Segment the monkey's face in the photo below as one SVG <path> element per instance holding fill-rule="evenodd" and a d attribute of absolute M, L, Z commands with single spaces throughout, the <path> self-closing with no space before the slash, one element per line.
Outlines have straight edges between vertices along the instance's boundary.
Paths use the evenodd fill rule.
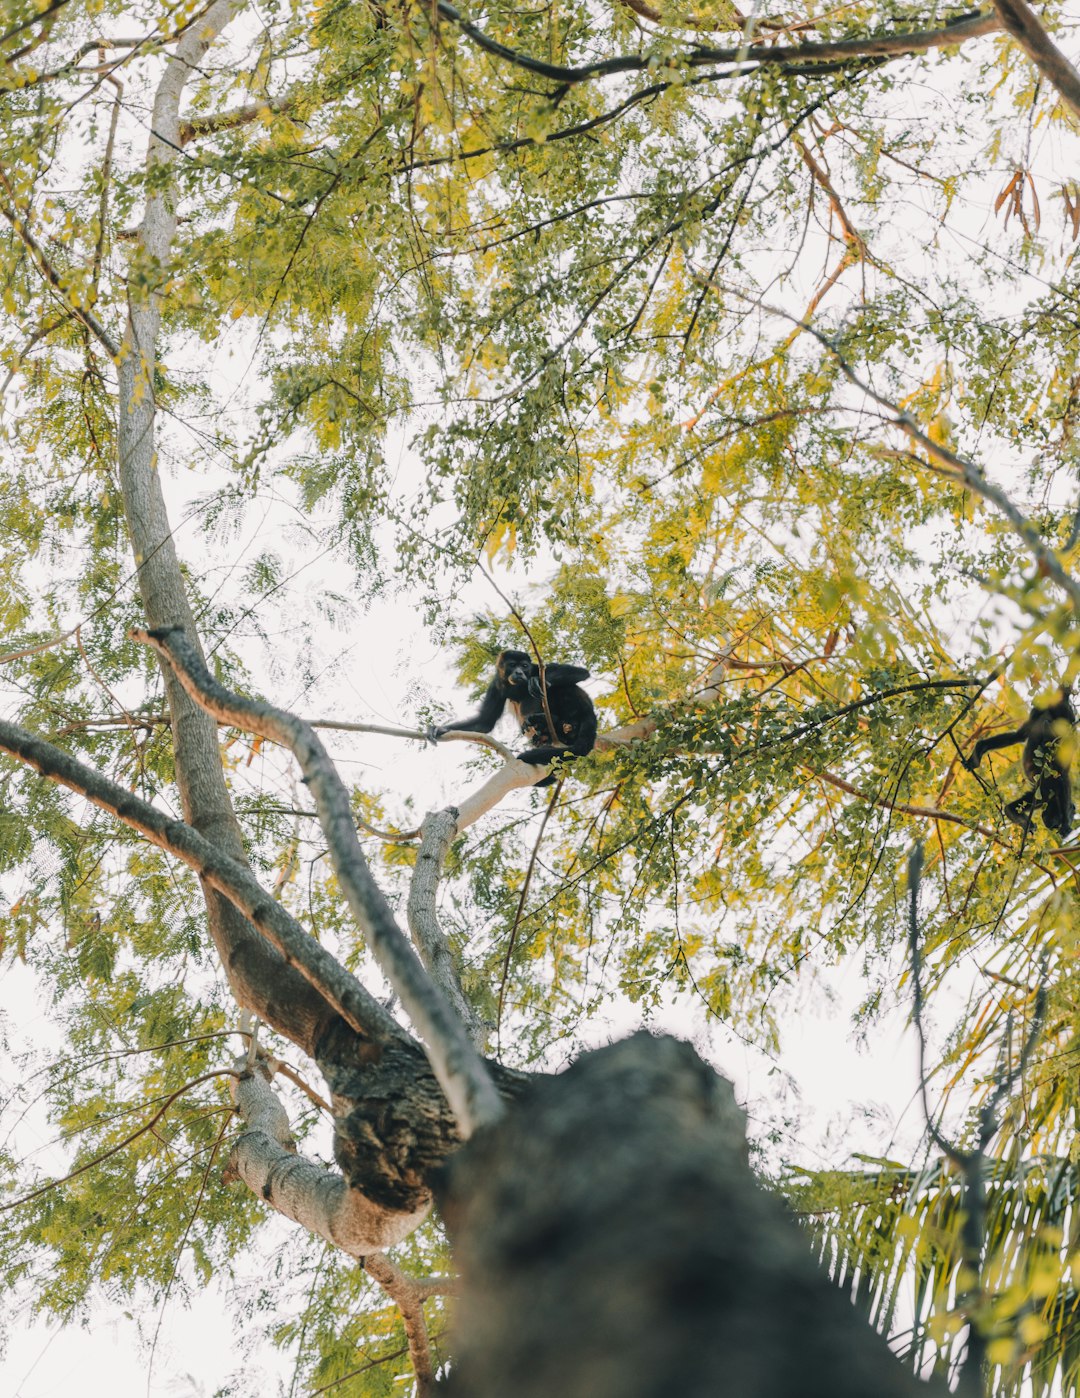
<path fill-rule="evenodd" d="M 530 657 L 524 652 L 510 650 L 502 653 L 499 662 L 499 673 L 509 690 L 527 694 L 533 667 Z"/>

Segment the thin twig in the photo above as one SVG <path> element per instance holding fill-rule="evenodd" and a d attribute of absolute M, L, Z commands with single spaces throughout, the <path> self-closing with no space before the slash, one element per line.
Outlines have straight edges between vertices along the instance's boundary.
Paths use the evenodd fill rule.
<path fill-rule="evenodd" d="M 169 1094 L 163 1104 L 150 1118 L 122 1140 L 66 1174 L 43 1185 L 11 1202 L 0 1204 L 0 1213 L 20 1207 L 74 1179 L 112 1157 L 143 1135 L 152 1130 L 176 1100 L 197 1086 L 224 1076 L 239 1078 L 239 1072 L 232 1068 L 220 1068 L 195 1078 Z"/>
<path fill-rule="evenodd" d="M 879 393 L 857 374 L 842 352 L 828 336 L 811 324 L 778 307 L 773 306 L 730 286 L 716 286 L 744 302 L 799 325 L 810 334 L 833 356 L 841 371 L 851 384 L 891 415 L 891 424 L 905 433 L 954 478 L 998 509 L 1035 558 L 1040 571 L 1058 584 L 1067 595 L 1076 610 L 1080 613 L 1080 586 L 1063 567 L 1054 551 L 1047 547 L 1034 523 L 1020 511 L 1005 492 L 987 480 L 980 466 L 932 439 L 916 422 L 910 413 Z"/>
<path fill-rule="evenodd" d="M 557 804 L 565 779 L 560 777 L 556 785 L 540 825 L 530 858 L 509 937 L 503 963 L 499 991 L 496 1024 L 496 1035 L 500 1034 L 505 992 L 507 984 L 510 966 L 525 902 L 529 889 L 541 842 L 548 822 Z"/>

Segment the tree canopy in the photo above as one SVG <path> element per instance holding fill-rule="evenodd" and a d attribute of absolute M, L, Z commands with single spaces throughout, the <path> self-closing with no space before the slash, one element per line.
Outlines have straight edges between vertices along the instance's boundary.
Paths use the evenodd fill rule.
<path fill-rule="evenodd" d="M 1025 787 L 1018 747 L 964 770 L 975 741 L 1018 726 L 1080 674 L 1080 331 L 1077 37 L 1063 10 L 1003 0 L 978 11 L 884 3 L 743 15 L 727 0 L 452 4 L 9 0 L 0 23 L 0 606 L 4 699 L 0 793 L 0 957 L 28 965 L 49 995 L 55 1034 L 4 1070 L 0 1278 L 49 1315 L 78 1319 L 94 1298 L 180 1300 L 256 1246 L 272 1207 L 300 1222 L 254 1310 L 287 1281 L 296 1309 L 275 1331 L 311 1391 L 376 1396 L 453 1364 L 444 1311 L 455 1261 L 430 1202 L 437 1164 L 531 1074 L 560 1068 L 617 1000 L 649 1016 L 678 999 L 703 1033 L 713 1023 L 767 1049 L 782 1037 L 785 988 L 853 954 L 866 981 L 858 1021 L 871 1044 L 880 1012 L 918 997 L 949 1020 L 927 1043 L 923 1088 L 931 1119 L 921 1154 L 810 1173 L 785 1143 L 762 1146 L 761 1167 L 802 1213 L 834 1276 L 918 1368 L 954 1372 L 974 1352 L 988 1392 L 1078 1386 L 1076 849 L 1037 819 L 1018 827 L 1003 809 Z M 394 716 L 333 658 L 360 616 L 390 598 L 451 655 L 462 689 L 480 691 L 504 646 L 590 668 L 601 740 L 535 797 L 537 770 L 471 749 L 447 822 L 423 822 L 432 792 L 356 767 L 380 740 L 402 753 L 463 698 L 416 683 Z M 287 1204 L 236 1140 L 238 1111 L 285 1151 L 336 1159 L 341 1200 Z M 52 1123 L 67 1172 L 43 1171 L 19 1134 L 27 1109 Z M 413 1083 L 426 1125 L 370 1123 L 370 1101 Z M 396 939 L 395 912 L 457 1012 L 441 1020 Z M 260 701 L 346 729 L 322 734 L 346 779 L 339 791 L 312 737 Z M 1075 735 L 1060 725 L 1056 760 L 1068 763 Z M 445 772 L 449 743 L 424 758 Z"/>

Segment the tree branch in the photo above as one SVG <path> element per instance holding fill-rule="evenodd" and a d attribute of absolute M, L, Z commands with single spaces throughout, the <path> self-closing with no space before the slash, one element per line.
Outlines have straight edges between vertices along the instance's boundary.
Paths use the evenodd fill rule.
<path fill-rule="evenodd" d="M 341 1175 L 298 1155 L 287 1116 L 271 1086 L 271 1072 L 261 1060 L 248 1072 L 244 1057 L 236 1064 L 241 1073 L 231 1085 L 234 1102 L 247 1128 L 234 1145 L 223 1174 L 225 1183 L 241 1179 L 253 1193 L 281 1214 L 324 1239 L 351 1256 L 361 1259 L 403 1240 L 422 1222 L 431 1205 L 410 1211 L 397 1211 L 375 1204 L 360 1191 L 349 1187 Z"/>
<path fill-rule="evenodd" d="M 65 308 L 86 327 L 114 361 L 119 355 L 119 346 L 92 313 L 71 297 L 61 277 L 31 231 L 27 222 L 19 214 L 14 190 L 5 170 L 0 166 L 0 182 L 8 198 L 0 199 L 0 211 L 30 254 L 31 259 L 39 274 L 58 294 Z"/>
<path fill-rule="evenodd" d="M 1023 0 L 993 0 L 994 6 L 1003 28 L 1016 40 L 1039 70 L 1054 87 L 1075 117 L 1080 118 L 1080 73 L 1051 40 L 1035 14 Z"/>
<path fill-rule="evenodd" d="M 984 1398 L 987 1351 L 986 1323 L 982 1312 L 986 1247 L 986 1151 L 999 1128 L 998 1107 L 1023 1075 L 1043 1028 L 1047 1001 L 1044 975 L 1037 988 L 1030 1027 L 1015 1066 L 1008 1065 L 1004 1057 L 1011 1054 L 1012 1018 L 1010 1010 L 993 1091 L 980 1108 L 974 1148 L 965 1151 L 946 1138 L 933 1119 L 929 1106 L 918 902 L 924 858 L 921 841 L 915 841 L 908 858 L 908 944 L 912 976 L 912 1017 L 916 1027 L 920 1097 L 929 1138 L 959 1171 L 962 1179 L 961 1208 L 961 1243 L 966 1282 L 958 1276 L 957 1305 L 967 1322 L 967 1346 L 955 1389 L 960 1398 Z"/>
<path fill-rule="evenodd" d="M 460 833 L 500 803 L 512 791 L 533 786 L 549 772 L 546 767 L 528 764 L 512 754 L 505 764 L 458 805 L 457 832 Z"/>
<path fill-rule="evenodd" d="M 496 806 L 513 791 L 535 785 L 548 773 L 549 769 L 525 763 L 507 750 L 507 762 L 480 787 L 458 804 L 457 833 L 461 832 Z M 647 738 L 657 731 L 661 720 L 656 716 L 648 716 L 597 737 L 594 751 L 616 750 Z M 724 674 L 728 664 L 731 647 L 726 647 L 708 671 L 705 687 L 688 702 L 699 704 L 709 704 L 719 696 Z"/>
<path fill-rule="evenodd" d="M 415 1398 L 431 1398 L 436 1392 L 436 1378 L 423 1306 L 425 1295 L 431 1295 L 411 1279 L 384 1253 L 379 1252 L 362 1259 L 364 1267 L 394 1301 L 400 1311 L 409 1347 L 409 1353 L 416 1381 Z"/>
<path fill-rule="evenodd" d="M 367 723 L 325 719 L 307 720 L 312 728 L 352 732 L 370 733 L 418 740 L 424 742 L 432 741 L 425 730 Z M 441 743 L 451 741 L 469 741 L 489 748 L 505 758 L 509 758 L 514 755 L 508 747 L 489 735 L 463 730 L 453 730 L 442 735 L 434 741 Z"/>
<path fill-rule="evenodd" d="M 49 0 L 49 2 L 28 17 L 10 27 L 0 34 L 0 47 L 7 42 L 35 24 L 40 23 L 47 26 L 53 15 L 67 4 L 70 0 Z"/>
<path fill-rule="evenodd" d="M 937 807 L 908 804 L 869 794 L 846 780 L 826 771 L 820 771 L 803 764 L 803 769 L 818 779 L 874 807 L 891 810 L 916 817 L 953 823 L 983 835 L 997 844 L 1007 844 L 995 832 L 981 825 Z"/>
<path fill-rule="evenodd" d="M 378 1001 L 285 911 L 259 884 L 247 867 L 182 821 L 170 817 L 51 744 L 12 723 L 0 719 L 0 749 L 48 779 L 61 784 L 111 814 L 163 850 L 184 862 L 243 914 L 292 967 L 296 968 L 358 1033 L 378 1043 L 394 1039 L 408 1041 L 409 1036 Z M 252 1007 L 270 1022 L 274 1022 L 261 1002 Z"/>
<path fill-rule="evenodd" d="M 899 34 L 885 34 L 861 39 L 782 46 L 759 44 L 718 47 L 697 45 L 680 54 L 670 55 L 671 66 L 694 68 L 711 64 L 755 62 L 763 67 L 785 67 L 797 64 L 849 61 L 864 58 L 898 57 L 954 45 L 1001 29 L 999 17 L 992 11 L 975 11 L 940 29 Z M 559 83 L 573 85 L 587 80 L 628 72 L 646 71 L 657 67 L 656 54 L 624 55 L 575 67 L 553 64 L 521 53 L 497 41 L 462 16 L 450 0 L 437 0 L 438 15 L 454 24 L 482 50 L 527 71 Z"/>
<path fill-rule="evenodd" d="M 0 1204 L 0 1213 L 16 1209 L 74 1179 L 114 1156 L 145 1134 L 152 1131 L 174 1102 L 195 1087 L 226 1075 L 234 1075 L 235 1070 L 220 1068 L 201 1075 L 166 1095 L 162 1105 L 141 1125 L 122 1139 L 70 1170 L 62 1177 L 53 1179 L 14 1200 Z"/>
<path fill-rule="evenodd" d="M 833 356 L 844 375 L 852 385 L 891 415 L 891 425 L 897 427 L 922 448 L 932 461 L 945 468 L 947 474 L 996 507 L 1033 555 L 1041 573 L 1056 582 L 1070 599 L 1075 610 L 1080 614 L 1080 586 L 1059 561 L 1054 551 L 1046 546 L 1037 528 L 999 487 L 990 482 L 977 464 L 933 440 L 915 421 L 912 416 L 861 379 L 831 339 L 811 324 L 778 307 L 769 305 L 757 298 L 725 285 L 717 287 L 738 299 L 803 327 Z"/>
<path fill-rule="evenodd" d="M 436 903 L 438 884 L 446 853 L 457 832 L 457 810 L 450 809 L 426 815 L 421 827 L 421 841 L 410 886 L 407 907 L 408 924 L 414 942 L 428 971 L 466 1027 L 470 1038 L 477 1048 L 482 1048 L 487 1034 L 487 1027 L 465 994 L 461 983 L 455 958 L 438 922 Z"/>
<path fill-rule="evenodd" d="M 544 833 L 562 790 L 564 780 L 560 779 L 554 789 L 540 824 L 527 867 L 509 936 L 503 961 L 498 994 L 496 1018 L 496 1035 L 500 1037 L 506 987 L 518 931 Z"/>
<path fill-rule="evenodd" d="M 184 19 L 187 27 L 169 57 L 155 92 L 145 164 L 147 195 L 129 279 L 127 323 L 118 364 L 117 428 L 120 483 L 144 615 L 151 626 L 178 625 L 197 635 L 164 499 L 157 456 L 155 383 L 162 302 L 177 225 L 177 191 L 173 168 L 179 158 L 179 106 L 186 84 L 197 72 L 212 43 L 239 8 L 240 0 L 215 0 Z M 315 986 L 282 962 L 228 900 L 205 888 L 209 931 L 235 997 L 311 1053 L 336 1016 Z M 163 676 L 173 735 L 177 784 L 185 819 L 217 848 L 238 861 L 246 862 L 244 844 L 224 777 L 216 725 L 186 694 L 166 665 Z"/>
<path fill-rule="evenodd" d="M 249 103 L 240 107 L 212 114 L 190 118 L 181 122 L 179 129 L 180 145 L 185 145 L 200 136 L 238 128 L 254 121 L 265 114 L 275 114 L 287 111 L 294 99 L 291 95 Z"/>
<path fill-rule="evenodd" d="M 287 747 L 297 760 L 314 799 L 329 847 L 332 866 L 354 917 L 376 959 L 423 1038 L 432 1067 L 465 1139 L 478 1127 L 501 1117 L 502 1103 L 485 1066 L 462 1023 L 427 973 L 398 925 L 383 893 L 374 881 L 358 841 L 346 789 L 313 729 L 305 722 L 272 705 L 238 696 L 215 681 L 180 627 L 131 632 L 132 638 L 152 647 L 170 665 L 186 691 L 207 713 Z"/>

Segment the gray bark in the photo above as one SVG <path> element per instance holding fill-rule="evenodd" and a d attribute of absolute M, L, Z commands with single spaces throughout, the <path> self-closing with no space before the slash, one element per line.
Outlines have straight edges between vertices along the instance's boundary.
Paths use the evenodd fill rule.
<path fill-rule="evenodd" d="M 807 1238 L 778 1201 L 759 1188 L 746 1161 L 744 1123 L 731 1089 L 684 1043 L 642 1034 L 584 1057 L 562 1076 L 538 1081 L 495 1127 L 477 1134 L 452 1161 L 443 1205 L 462 1272 L 453 1373 L 444 1392 L 452 1398 L 703 1398 L 945 1398 L 945 1388 L 919 1382 L 812 1260 Z"/>
<path fill-rule="evenodd" d="M 213 42 L 240 6 L 234 0 L 218 0 L 183 35 L 168 62 L 155 97 L 147 159 L 148 195 L 129 279 L 129 314 L 118 365 L 118 434 L 121 489 L 145 616 L 151 627 L 179 625 L 192 637 L 197 633 L 183 584 L 157 468 L 154 384 L 161 317 L 161 287 L 166 277 L 177 225 L 175 190 L 167 172 L 181 155 L 179 108 L 183 89 Z M 220 894 L 204 884 L 210 931 L 237 1002 L 250 1009 L 307 1050 L 326 1029 L 334 1013 L 324 999 L 264 941 Z M 177 777 L 185 819 L 223 852 L 245 861 L 242 839 L 223 776 L 215 722 L 188 698 L 166 665 L 163 669 L 171 718 Z"/>
<path fill-rule="evenodd" d="M 387 899 L 373 877 L 359 843 L 346 788 L 313 728 L 301 719 L 265 701 L 246 698 L 223 687 L 211 674 L 181 627 L 132 633 L 164 656 L 189 695 L 206 711 L 207 715 L 280 744 L 292 751 L 314 800 L 321 827 L 328 843 L 331 864 L 347 904 L 373 955 L 422 1038 L 433 1069 L 447 1097 L 463 1137 L 498 1118 L 502 1110 L 501 1098 L 481 1057 L 460 1018 L 425 969 L 399 926 Z"/>
<path fill-rule="evenodd" d="M 356 1036 L 340 1021 L 317 1047 L 317 1061 L 329 1087 L 335 1116 L 335 1157 L 348 1183 L 384 1207 L 412 1210 L 425 1203 L 450 1154 L 460 1145 L 461 1137 L 446 1098 L 421 1047 L 413 1042 L 389 1042 L 366 1059 L 358 1054 Z M 504 1102 L 516 1100 L 532 1078 L 488 1060 L 487 1067 Z"/>
<path fill-rule="evenodd" d="M 224 853 L 192 827 L 170 817 L 46 741 L 13 724 L 0 720 L 0 748 L 45 776 L 76 791 L 194 869 L 206 888 L 212 889 L 250 920 L 244 924 L 262 932 L 283 966 L 296 969 L 356 1032 L 370 1042 L 357 1046 L 369 1059 L 382 1042 L 410 1038 L 382 1005 L 255 880 L 247 863 Z"/>
<path fill-rule="evenodd" d="M 247 1128 L 234 1144 L 224 1178 L 240 1178 L 257 1196 L 265 1199 L 274 1209 L 359 1260 L 402 1240 L 418 1226 L 427 1212 L 427 1203 L 420 1203 L 410 1212 L 381 1207 L 350 1187 L 341 1176 L 297 1153 L 287 1116 L 270 1086 L 269 1073 L 260 1065 L 236 1081 L 232 1094 Z"/>
<path fill-rule="evenodd" d="M 408 896 L 407 915 L 410 932 L 425 967 L 464 1025 L 473 1043 L 480 1049 L 485 1045 L 488 1029 L 464 992 L 452 950 L 439 925 L 437 913 L 438 884 L 447 851 L 457 832 L 457 809 L 450 809 L 428 814 L 421 825 L 421 840 Z"/>

